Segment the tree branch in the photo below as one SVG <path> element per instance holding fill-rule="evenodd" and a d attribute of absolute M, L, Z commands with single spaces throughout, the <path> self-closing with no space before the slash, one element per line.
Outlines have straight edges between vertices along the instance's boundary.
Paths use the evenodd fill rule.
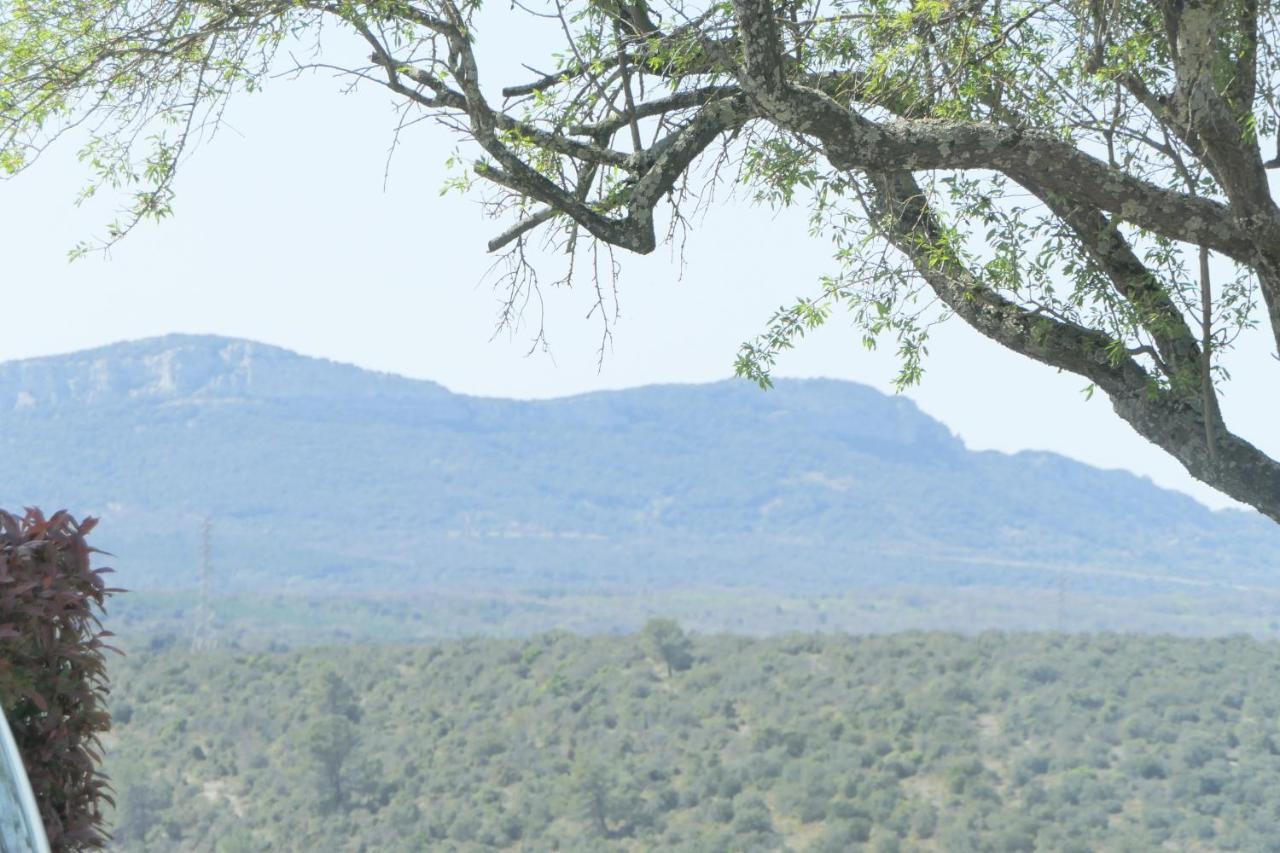
<path fill-rule="evenodd" d="M 1138 432 L 1177 458 L 1193 476 L 1280 522 L 1280 464 L 1226 429 L 1225 424 L 1206 424 L 1202 407 L 1194 405 L 1186 396 L 1156 387 L 1151 378 L 1120 344 L 1098 331 L 1025 310 L 986 287 L 952 252 L 919 184 L 908 172 L 870 174 L 875 203 L 890 242 L 902 252 L 935 293 L 973 328 L 1015 352 L 1084 377 L 1097 384 L 1109 397 L 1116 412 Z M 1212 451 L 1206 439 L 1210 434 L 1215 441 Z"/>
<path fill-rule="evenodd" d="M 1201 373 L 1201 352 L 1190 326 L 1161 283 L 1136 254 L 1115 223 L 1098 210 L 1060 196 L 1049 195 L 1041 199 L 1049 209 L 1073 231 L 1088 256 L 1107 277 L 1116 291 L 1134 310 L 1136 315 L 1155 343 L 1162 362 L 1169 367 L 1171 381 L 1185 388 L 1190 380 L 1198 381 Z"/>

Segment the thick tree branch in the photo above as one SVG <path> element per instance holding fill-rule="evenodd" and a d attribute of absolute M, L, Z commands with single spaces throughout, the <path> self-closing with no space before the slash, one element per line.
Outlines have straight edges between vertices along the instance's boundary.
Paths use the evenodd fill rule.
<path fill-rule="evenodd" d="M 1248 442 L 1231 433 L 1216 419 L 1206 426 L 1203 409 L 1185 395 L 1159 388 L 1123 347 L 1100 332 L 1025 310 L 986 287 L 952 252 L 920 186 L 908 172 L 871 174 L 874 199 L 889 241 L 902 252 L 938 296 L 973 328 L 1017 353 L 1082 376 L 1097 384 L 1111 399 L 1115 411 L 1139 433 L 1177 458 L 1192 475 L 1280 522 L 1280 465 Z M 1212 434 L 1212 446 L 1205 438 Z"/>
<path fill-rule="evenodd" d="M 1009 348 L 1054 367 L 1079 374 L 1107 390 L 1137 391 L 1155 388 L 1152 379 L 1119 342 L 1100 331 L 1023 308 L 984 284 L 960 259 L 928 203 L 924 190 L 908 171 L 870 174 L 873 199 L 872 209 L 888 240 L 906 257 L 944 303 L 978 331 Z"/>
<path fill-rule="evenodd" d="M 1247 266 L 1259 262 L 1256 240 L 1240 233 L 1242 225 L 1232 210 L 1218 202 L 1173 191 L 1134 177 L 1048 132 L 982 123 L 901 119 L 881 124 L 864 117 L 822 92 L 789 82 L 783 73 L 784 65 L 769 0 L 735 0 L 744 54 L 739 78 L 745 91 L 770 119 L 794 133 L 819 139 L 835 168 L 869 170 L 989 169 L 1002 172 L 1037 194 L 1057 194 L 1085 202 L 1160 235 L 1191 244 L 1204 245 Z M 1256 223 L 1274 245 L 1280 246 L 1280 221 Z"/>
<path fill-rule="evenodd" d="M 548 221 L 562 214 L 552 207 L 544 207 L 526 218 L 522 219 L 489 241 L 487 245 L 488 251 L 493 252 L 497 251 Z"/>
<path fill-rule="evenodd" d="M 1041 199 L 1046 206 L 1074 232 L 1084 250 L 1100 271 L 1105 274 L 1117 293 L 1132 307 L 1138 320 L 1154 340 L 1161 361 L 1167 368 L 1173 383 L 1198 381 L 1201 373 L 1201 352 L 1195 336 L 1182 313 L 1159 280 L 1138 257 L 1115 223 L 1098 210 L 1078 202 L 1051 195 Z"/>
<path fill-rule="evenodd" d="M 1180 0 L 1167 6 L 1173 30 L 1173 69 L 1175 73 L 1175 111 L 1201 141 L 1211 170 L 1229 201 L 1240 233 L 1261 249 L 1254 263 L 1276 345 L 1280 351 L 1280 242 L 1275 235 L 1280 227 L 1280 211 L 1271 195 L 1265 166 L 1257 142 L 1256 129 L 1242 123 L 1252 118 L 1252 96 L 1256 51 L 1246 48 L 1247 55 L 1238 57 L 1237 65 L 1245 64 L 1226 87 L 1226 97 L 1219 89 L 1217 69 L 1222 60 L 1220 40 L 1225 4 L 1219 0 Z M 1243 98 L 1248 93 L 1249 103 L 1230 103 L 1229 97 Z M 1243 39 L 1256 42 L 1256 32 L 1244 32 Z M 1251 20 L 1256 28 L 1256 11 Z"/>

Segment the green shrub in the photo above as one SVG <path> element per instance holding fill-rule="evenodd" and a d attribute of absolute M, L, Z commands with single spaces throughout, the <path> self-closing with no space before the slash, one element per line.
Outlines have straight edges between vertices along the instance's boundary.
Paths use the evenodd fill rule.
<path fill-rule="evenodd" d="M 83 538 L 96 524 L 95 518 L 77 522 L 64 511 L 47 519 L 37 510 L 29 509 L 21 519 L 0 510 L 0 700 L 20 749 L 52 848 L 61 852 L 104 847 L 108 839 L 101 807 L 109 798 L 106 778 L 98 768 L 101 757 L 101 736 L 111 727 L 105 701 L 109 692 L 104 655 L 106 633 L 99 619 L 107 597 L 118 590 L 107 588 L 101 577 L 111 569 L 90 567 L 91 549 Z"/>

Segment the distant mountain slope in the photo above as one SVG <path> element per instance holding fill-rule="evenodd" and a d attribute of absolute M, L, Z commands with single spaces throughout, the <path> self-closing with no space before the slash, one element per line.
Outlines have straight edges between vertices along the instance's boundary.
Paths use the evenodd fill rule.
<path fill-rule="evenodd" d="M 304 357 L 283 349 L 247 341 L 211 336 L 172 335 L 122 343 L 65 355 L 0 363 L 0 410 L 58 410 L 126 404 L 194 403 L 221 400 L 323 398 L 355 401 L 367 398 L 396 398 L 427 399 L 449 395 L 440 385 L 371 371 L 326 360 Z"/>
<path fill-rule="evenodd" d="M 200 517 L 214 519 L 219 578 L 231 589 L 334 588 L 387 591 L 451 584 L 525 584 L 650 589 L 693 582 L 820 593 L 898 583 L 1007 583 L 1044 587 L 1063 566 L 1091 569 L 1088 583 L 1139 587 L 1155 575 L 1280 588 L 1280 529 L 1248 513 L 1214 511 L 1127 473 L 1098 470 L 1049 453 L 974 453 L 907 399 L 838 381 L 783 381 L 770 393 L 741 382 L 650 387 L 531 403 L 452 394 L 440 386 L 300 356 L 272 346 L 214 337 L 169 336 L 62 356 L 0 364 L 0 506 L 66 507 L 103 516 L 97 544 L 113 552 L 125 585 L 138 589 L 193 585 Z"/>

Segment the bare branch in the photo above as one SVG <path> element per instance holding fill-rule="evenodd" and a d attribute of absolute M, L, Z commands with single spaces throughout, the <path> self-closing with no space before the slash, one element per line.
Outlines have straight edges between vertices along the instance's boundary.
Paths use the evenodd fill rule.
<path fill-rule="evenodd" d="M 550 207 L 544 207 L 528 217 L 519 221 L 489 241 L 487 247 L 490 252 L 498 251 L 540 225 L 560 215 L 560 212 Z"/>

